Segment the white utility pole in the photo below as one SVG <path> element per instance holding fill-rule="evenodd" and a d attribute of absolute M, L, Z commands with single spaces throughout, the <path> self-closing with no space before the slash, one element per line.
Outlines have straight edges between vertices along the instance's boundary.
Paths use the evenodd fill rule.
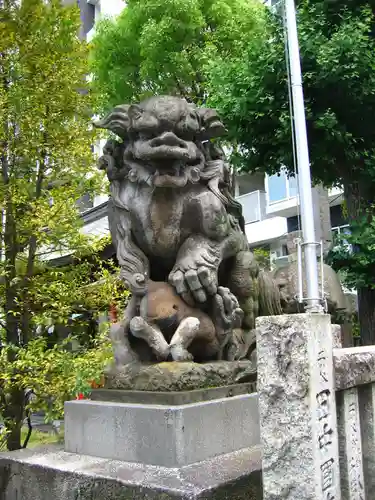
<path fill-rule="evenodd" d="M 292 106 L 294 117 L 299 190 L 303 243 L 305 259 L 305 273 L 307 287 L 306 312 L 323 312 L 321 302 L 318 274 L 317 248 L 318 244 L 315 239 L 314 215 L 312 197 L 312 187 L 305 115 L 301 68 L 298 37 L 296 16 L 294 0 L 285 0 L 285 17 L 289 59 L 292 101 Z"/>

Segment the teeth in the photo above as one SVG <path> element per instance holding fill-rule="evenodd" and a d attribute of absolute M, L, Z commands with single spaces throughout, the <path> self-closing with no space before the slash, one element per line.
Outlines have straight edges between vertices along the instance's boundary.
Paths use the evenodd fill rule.
<path fill-rule="evenodd" d="M 165 176 L 176 177 L 181 175 L 181 164 L 179 164 L 174 167 L 172 167 L 168 169 L 155 169 L 154 174 L 155 177 L 161 176 Z"/>

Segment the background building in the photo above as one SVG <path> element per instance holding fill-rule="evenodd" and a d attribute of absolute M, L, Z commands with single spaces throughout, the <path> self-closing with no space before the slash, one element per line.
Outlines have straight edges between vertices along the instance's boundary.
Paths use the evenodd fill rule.
<path fill-rule="evenodd" d="M 263 247 L 270 250 L 271 258 L 275 263 L 282 262 L 291 251 L 291 242 L 288 236 L 301 229 L 299 220 L 300 208 L 298 190 L 298 181 L 297 177 L 289 178 L 284 171 L 280 175 L 250 174 L 245 174 L 238 176 L 236 190 L 237 199 L 242 203 L 245 220 L 245 228 L 250 247 Z M 348 231 L 348 225 L 342 214 L 343 191 L 337 188 L 327 190 L 319 185 L 313 189 L 313 197 L 315 217 L 316 237 L 317 241 L 323 241 L 325 251 L 327 251 L 332 243 L 334 234 Z"/>

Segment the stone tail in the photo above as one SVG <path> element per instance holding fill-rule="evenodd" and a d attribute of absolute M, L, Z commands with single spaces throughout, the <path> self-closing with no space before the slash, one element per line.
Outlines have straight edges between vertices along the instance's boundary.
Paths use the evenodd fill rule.
<path fill-rule="evenodd" d="M 258 275 L 259 295 L 259 316 L 271 316 L 284 314 L 283 313 L 281 305 L 280 291 L 278 287 L 275 282 L 267 271 L 261 270 Z"/>

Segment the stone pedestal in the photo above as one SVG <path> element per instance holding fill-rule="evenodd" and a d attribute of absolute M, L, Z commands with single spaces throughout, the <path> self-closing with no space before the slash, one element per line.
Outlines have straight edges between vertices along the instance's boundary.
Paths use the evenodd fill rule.
<path fill-rule="evenodd" d="M 65 451 L 97 457 L 167 467 L 181 467 L 246 448 L 256 446 L 260 443 L 257 394 L 243 394 L 236 396 L 223 398 L 210 401 L 170 406 L 159 404 L 141 404 L 101 401 L 75 401 L 66 403 L 65 414 Z"/>
<path fill-rule="evenodd" d="M 230 500 L 262 500 L 261 473 L 261 455 L 259 447 L 250 450 L 246 449 L 182 468 L 167 468 L 109 460 L 68 453 L 60 450 L 36 451 L 24 450 L 7 454 L 0 454 L 0 500 Z"/>
<path fill-rule="evenodd" d="M 158 393 L 116 390 L 99 390 L 94 393 L 95 400 L 67 402 L 65 416 L 65 450 L 25 451 L 0 455 L 0 500 L 105 500 L 177 500 L 226 500 L 262 500 L 262 484 L 258 399 L 253 382 L 224 387 L 178 392 Z"/>

